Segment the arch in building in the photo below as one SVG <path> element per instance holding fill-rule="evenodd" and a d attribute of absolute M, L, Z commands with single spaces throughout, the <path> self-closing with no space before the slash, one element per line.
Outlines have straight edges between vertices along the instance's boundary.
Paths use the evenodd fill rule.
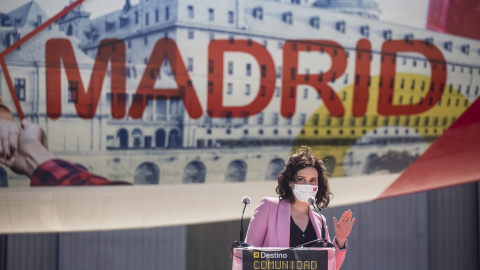
<path fill-rule="evenodd" d="M 143 132 L 139 129 L 137 128 L 132 131 L 133 147 L 136 148 L 140 148 L 144 145 L 142 145 L 143 137 Z"/>
<path fill-rule="evenodd" d="M 331 156 L 327 156 L 322 159 L 322 160 L 324 163 L 326 170 L 328 176 L 332 176 L 334 173 L 334 172 L 336 165 L 336 161 L 335 157 Z"/>
<path fill-rule="evenodd" d="M 135 171 L 134 182 L 135 185 L 155 185 L 159 184 L 160 172 L 160 171 L 157 165 L 153 163 L 149 162 L 144 162 L 137 167 Z"/>
<path fill-rule="evenodd" d="M 155 133 L 155 146 L 158 147 L 165 147 L 165 142 L 166 134 L 164 130 L 162 129 L 157 129 Z"/>
<path fill-rule="evenodd" d="M 247 165 L 245 161 L 241 160 L 234 160 L 228 165 L 226 174 L 225 179 L 226 182 L 245 182 L 246 175 L 247 171 Z"/>
<path fill-rule="evenodd" d="M 205 181 L 206 170 L 205 166 L 202 162 L 198 161 L 192 161 L 185 167 L 184 172 L 183 179 L 183 183 L 204 183 Z"/>
<path fill-rule="evenodd" d="M 6 171 L 3 167 L 0 167 L 0 187 L 8 187 L 8 175 Z"/>
<path fill-rule="evenodd" d="M 168 147 L 171 148 L 177 148 L 181 147 L 181 139 L 178 131 L 174 129 L 169 132 L 168 141 Z"/>
<path fill-rule="evenodd" d="M 269 164 L 268 164 L 265 180 L 277 180 L 280 173 L 283 170 L 285 161 L 279 158 L 274 158 L 276 159 L 271 160 Z"/>
<path fill-rule="evenodd" d="M 117 139 L 119 143 L 118 147 L 122 149 L 124 149 L 128 148 L 128 131 L 125 129 L 123 128 L 117 131 Z"/>

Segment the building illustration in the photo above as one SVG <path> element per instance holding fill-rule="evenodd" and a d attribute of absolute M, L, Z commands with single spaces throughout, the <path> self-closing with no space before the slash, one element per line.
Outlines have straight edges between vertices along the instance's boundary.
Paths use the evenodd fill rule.
<path fill-rule="evenodd" d="M 137 184 L 163 184 L 276 180 L 289 153 L 301 145 L 310 145 L 323 160 L 331 176 L 342 176 L 401 172 L 428 148 L 480 95 L 480 41 L 382 22 L 378 18 L 380 11 L 375 1 L 326 1 L 220 0 L 204 2 L 189 0 L 141 0 L 134 6 L 127 0 L 121 9 L 94 19 L 80 5 L 4 58 L 17 96 L 11 95 L 6 82 L 6 71 L 1 69 L 0 94 L 10 108 L 17 98 L 26 117 L 43 127 L 47 132 L 49 147 L 53 152 L 94 172 L 114 180 L 125 180 Z M 0 49 L 4 50 L 47 20 L 47 14 L 33 1 L 6 14 L 0 13 Z M 0 182 L 4 186 L 28 185 L 28 180 L 16 175 L 4 167 L 0 167 Z"/>

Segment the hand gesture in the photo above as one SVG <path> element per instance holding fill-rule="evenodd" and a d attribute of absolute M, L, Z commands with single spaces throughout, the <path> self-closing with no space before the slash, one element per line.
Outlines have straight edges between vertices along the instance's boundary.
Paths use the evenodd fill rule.
<path fill-rule="evenodd" d="M 11 159 L 15 152 L 17 145 L 20 133 L 20 128 L 18 124 L 14 121 L 2 119 L 0 119 L 0 163 L 5 164 Z"/>
<path fill-rule="evenodd" d="M 341 217 L 339 222 L 335 217 L 333 217 L 334 223 L 334 227 L 337 239 L 337 243 L 341 246 L 340 244 L 345 242 L 346 239 L 350 233 L 352 229 L 353 225 L 355 221 L 355 218 L 352 219 L 353 213 L 350 209 L 349 210 L 344 212 Z"/>
<path fill-rule="evenodd" d="M 54 155 L 48 151 L 47 144 L 46 135 L 42 128 L 36 125 L 25 119 L 22 122 L 23 130 L 18 140 L 18 148 L 15 154 L 9 159 L 1 162 L 10 167 L 14 171 L 21 174 L 31 175 L 38 165 L 49 159 L 54 158 Z"/>

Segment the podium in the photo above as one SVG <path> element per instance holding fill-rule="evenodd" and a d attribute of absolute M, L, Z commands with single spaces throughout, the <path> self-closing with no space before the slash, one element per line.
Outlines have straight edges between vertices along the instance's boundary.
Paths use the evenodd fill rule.
<path fill-rule="evenodd" d="M 233 248 L 233 254 L 232 270 L 255 270 L 259 269 L 264 270 L 276 269 L 287 270 L 295 269 L 310 270 L 336 270 L 336 249 L 328 247 L 289 248 L 266 248 L 244 247 Z"/>

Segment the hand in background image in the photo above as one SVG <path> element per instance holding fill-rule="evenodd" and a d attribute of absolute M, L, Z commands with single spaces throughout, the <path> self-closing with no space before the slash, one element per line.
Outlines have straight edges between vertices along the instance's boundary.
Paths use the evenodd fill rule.
<path fill-rule="evenodd" d="M 2 99 L 0 95 L 0 164 L 6 165 L 13 171 L 20 174 L 26 175 L 30 178 L 31 186 L 60 186 L 83 185 L 130 185 L 131 183 L 123 181 L 114 181 L 92 173 L 77 165 L 68 161 L 57 158 L 53 153 L 48 150 L 46 133 L 40 126 L 25 119 L 22 122 L 23 131 L 15 121 L 9 108 L 3 104 Z"/>
<path fill-rule="evenodd" d="M 20 134 L 20 130 L 18 125 L 15 121 L 8 119 L 0 119 L 0 162 L 5 165 L 12 157 L 15 152 L 17 146 L 18 140 Z"/>
<path fill-rule="evenodd" d="M 30 122 L 29 120 L 24 119 L 22 122 L 23 131 L 19 133 L 18 126 L 16 131 L 12 124 L 0 122 L 0 130 L 2 134 L 5 129 L 9 130 L 10 137 L 6 141 L 2 135 L 2 141 L 5 140 L 4 147 L 8 143 L 12 149 L 15 149 L 15 145 L 17 145 L 16 151 L 8 158 L 6 157 L 0 160 L 0 162 L 11 168 L 11 170 L 17 173 L 26 175 L 30 177 L 35 169 L 44 162 L 55 158 L 55 155 L 48 150 L 46 136 L 44 130 L 39 126 Z M 14 122 L 10 122 L 12 123 L 17 124 Z"/>

